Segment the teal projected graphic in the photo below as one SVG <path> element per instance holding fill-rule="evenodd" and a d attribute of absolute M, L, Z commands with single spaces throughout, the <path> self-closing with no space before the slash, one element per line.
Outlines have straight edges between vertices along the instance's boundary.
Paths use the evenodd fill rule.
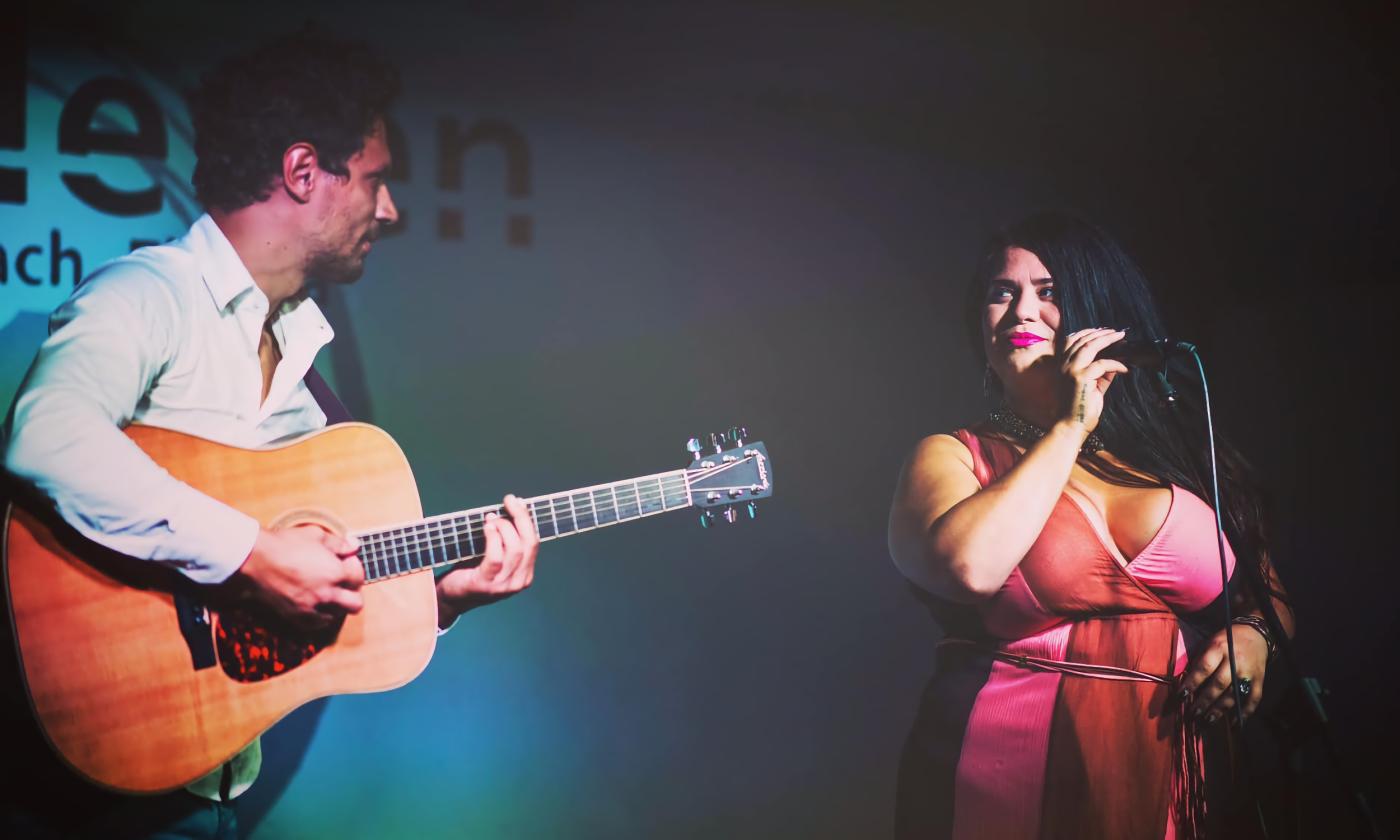
<path fill-rule="evenodd" d="M 0 335 L 5 336 L 0 357 L 0 395 L 12 395 L 43 333 L 46 316 L 98 265 L 143 244 L 164 241 L 182 233 L 199 213 L 188 182 L 193 163 L 190 123 L 177 93 L 165 83 L 132 67 L 76 52 L 51 51 L 30 56 L 24 71 L 23 98 L 4 107 L 15 112 L 0 114 L 13 139 L 0 148 L 0 232 Z"/>

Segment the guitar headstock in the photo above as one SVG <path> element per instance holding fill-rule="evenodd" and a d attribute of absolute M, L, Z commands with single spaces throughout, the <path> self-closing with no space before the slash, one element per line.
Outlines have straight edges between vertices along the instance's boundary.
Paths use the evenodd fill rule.
<path fill-rule="evenodd" d="M 692 438 L 686 443 L 693 460 L 686 470 L 691 504 L 701 510 L 700 521 L 703 528 L 713 524 L 717 515 L 731 525 L 743 514 L 751 519 L 756 516 L 757 500 L 772 496 L 772 468 L 763 442 L 747 442 L 748 430 L 743 427 L 732 427 L 727 433 L 712 433 L 702 438 Z"/>

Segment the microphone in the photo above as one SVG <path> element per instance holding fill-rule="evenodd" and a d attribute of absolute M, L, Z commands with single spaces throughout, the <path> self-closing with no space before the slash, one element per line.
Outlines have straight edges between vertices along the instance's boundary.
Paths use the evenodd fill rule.
<path fill-rule="evenodd" d="M 1163 338 L 1154 340 L 1124 339 L 1109 345 L 1097 354 L 1096 358 L 1117 360 L 1128 366 L 1150 367 L 1163 366 L 1170 357 L 1194 353 L 1196 349 L 1192 343 Z"/>

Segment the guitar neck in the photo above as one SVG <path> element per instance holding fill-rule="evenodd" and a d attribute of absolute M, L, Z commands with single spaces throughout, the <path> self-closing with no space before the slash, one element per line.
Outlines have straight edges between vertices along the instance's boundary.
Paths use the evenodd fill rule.
<path fill-rule="evenodd" d="M 524 500 L 541 541 L 554 539 L 692 506 L 686 470 L 673 471 L 578 489 Z M 488 514 L 503 512 L 500 504 L 431 517 L 394 527 L 355 533 L 360 543 L 359 555 L 368 583 L 422 570 L 481 559 L 485 552 L 484 523 Z"/>

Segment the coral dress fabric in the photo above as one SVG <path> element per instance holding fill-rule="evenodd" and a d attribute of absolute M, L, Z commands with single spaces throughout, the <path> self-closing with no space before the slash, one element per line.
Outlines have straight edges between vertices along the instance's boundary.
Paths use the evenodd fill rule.
<path fill-rule="evenodd" d="M 1012 840 L 1043 838 L 1175 838 L 1175 804 L 1182 782 L 1182 739 L 1173 687 L 1159 683 L 1109 680 L 1034 670 L 989 657 L 986 648 L 1068 662 L 1115 666 L 1162 676 L 1179 675 L 1188 662 L 1178 616 L 1197 612 L 1219 598 L 1221 585 L 1214 512 L 1200 498 L 1175 486 L 1169 511 L 1153 540 L 1124 566 L 1104 543 L 1085 512 L 1073 498 L 1062 494 L 1036 542 L 994 597 L 974 609 L 924 596 L 949 637 L 976 640 L 980 645 L 941 644 L 935 674 L 927 689 L 901 763 L 896 826 L 900 837 Z M 962 429 L 955 434 L 972 452 L 978 480 L 984 487 L 1013 466 L 1021 454 L 1006 442 Z M 1227 568 L 1233 572 L 1234 557 L 1227 548 Z"/>

